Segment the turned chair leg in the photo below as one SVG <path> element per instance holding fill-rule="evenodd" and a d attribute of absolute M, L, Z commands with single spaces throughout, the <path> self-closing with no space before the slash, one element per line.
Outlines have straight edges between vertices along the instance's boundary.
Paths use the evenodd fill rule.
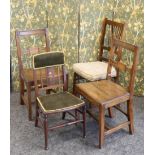
<path fill-rule="evenodd" d="M 105 110 L 104 106 L 100 105 L 99 106 L 99 148 L 101 149 L 102 146 L 104 142 L 104 131 L 105 117 Z"/>
<path fill-rule="evenodd" d="M 31 88 L 30 84 L 27 84 L 27 89 L 28 103 L 28 117 L 29 121 L 32 121 L 32 110 L 31 97 Z"/>
<path fill-rule="evenodd" d="M 36 102 L 36 112 L 35 123 L 35 127 L 38 127 L 38 123 L 39 111 L 38 112 L 39 109 L 37 101 Z"/>
<path fill-rule="evenodd" d="M 20 104 L 23 105 L 24 105 L 24 100 L 23 102 L 22 96 L 24 96 L 24 82 L 22 78 L 20 76 Z"/>
<path fill-rule="evenodd" d="M 84 104 L 83 109 L 83 115 L 82 113 L 83 119 L 83 138 L 87 137 L 86 136 L 86 106 Z"/>
<path fill-rule="evenodd" d="M 134 133 L 134 124 L 133 120 L 134 122 L 133 116 L 134 118 L 133 113 L 133 99 L 132 101 L 131 99 L 127 101 L 127 105 L 128 115 L 128 121 L 130 121 L 129 128 L 129 133 L 132 134 Z"/>
<path fill-rule="evenodd" d="M 47 115 L 44 115 L 44 129 L 45 143 L 45 150 L 48 150 L 48 128 Z"/>

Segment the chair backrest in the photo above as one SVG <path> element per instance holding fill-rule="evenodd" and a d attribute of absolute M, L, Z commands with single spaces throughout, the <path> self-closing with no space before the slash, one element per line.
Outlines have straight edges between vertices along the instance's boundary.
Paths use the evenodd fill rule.
<path fill-rule="evenodd" d="M 61 52 L 47 52 L 45 53 L 33 55 L 33 72 L 34 76 L 35 90 L 36 96 L 38 96 L 42 90 L 48 90 L 60 88 L 63 88 L 63 91 L 67 91 L 68 88 L 67 83 L 66 73 L 64 67 L 64 54 Z"/>
<path fill-rule="evenodd" d="M 48 32 L 47 28 L 43 29 L 29 30 L 24 31 L 20 31 L 16 30 L 15 35 L 16 40 L 17 52 L 19 66 L 22 70 L 23 66 L 23 59 L 27 59 L 31 57 L 34 54 L 42 52 L 49 52 L 50 50 L 50 46 L 48 36 Z M 40 38 L 44 39 L 45 47 L 38 47 L 42 45 L 37 45 L 37 39 L 34 37 L 42 37 Z M 31 41 L 33 45 L 32 46 L 27 48 L 25 47 L 22 48 L 22 44 L 26 43 L 27 44 L 29 43 L 25 41 L 28 39 L 32 39 L 33 37 L 33 40 Z M 29 63 L 31 62 L 26 62 Z"/>
<path fill-rule="evenodd" d="M 102 61 L 108 61 L 108 54 L 110 50 L 110 47 L 112 39 L 115 38 L 121 40 L 123 40 L 124 29 L 125 27 L 125 23 L 121 23 L 105 18 L 102 23 L 101 33 L 100 40 L 100 44 L 99 55 L 98 60 L 100 61 L 104 60 Z M 107 54 L 107 56 L 103 56 L 103 54 Z M 108 53 L 104 52 L 107 51 L 108 51 Z"/>
<path fill-rule="evenodd" d="M 120 74 L 122 71 L 123 75 L 126 71 L 129 75 L 129 83 L 127 88 L 130 93 L 131 96 L 133 96 L 134 90 L 134 83 L 136 72 L 136 70 L 138 62 L 138 47 L 134 45 L 128 43 L 115 39 L 113 39 L 112 42 L 111 50 L 110 51 L 108 64 L 107 77 L 108 79 L 112 77 L 110 76 L 112 67 L 116 67 L 115 68 L 117 71 L 117 82 L 119 79 Z M 123 60 L 123 55 L 124 55 L 126 54 L 125 58 L 126 57 L 129 56 L 130 58 L 130 62 L 128 63 Z"/>

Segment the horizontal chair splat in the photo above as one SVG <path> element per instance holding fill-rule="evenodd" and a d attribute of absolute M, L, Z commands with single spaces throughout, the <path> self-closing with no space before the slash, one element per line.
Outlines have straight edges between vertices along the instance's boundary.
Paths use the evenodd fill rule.
<path fill-rule="evenodd" d="M 37 29 L 39 30 L 34 30 L 24 31 L 20 31 L 16 32 L 16 35 L 19 36 L 23 36 L 36 35 L 44 35 L 45 33 L 45 29 Z"/>
<path fill-rule="evenodd" d="M 39 88 L 41 89 L 39 90 L 43 90 L 54 89 L 60 87 L 60 88 L 64 86 L 64 84 L 60 84 L 58 85 L 54 85 L 46 87 Z"/>

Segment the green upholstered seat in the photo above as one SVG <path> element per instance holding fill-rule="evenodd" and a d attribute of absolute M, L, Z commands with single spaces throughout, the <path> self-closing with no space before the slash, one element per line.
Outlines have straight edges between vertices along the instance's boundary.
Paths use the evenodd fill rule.
<path fill-rule="evenodd" d="M 64 54 L 61 52 L 48 52 L 39 54 L 33 56 L 33 67 L 36 68 L 46 67 L 54 65 L 60 65 L 64 64 Z"/>
<path fill-rule="evenodd" d="M 49 94 L 51 95 L 41 96 L 37 97 L 38 102 L 40 107 L 44 113 L 53 113 L 58 112 L 65 111 L 77 108 L 85 104 L 84 103 L 84 102 L 77 97 L 73 95 L 68 92 L 61 92 L 63 93 Z"/>

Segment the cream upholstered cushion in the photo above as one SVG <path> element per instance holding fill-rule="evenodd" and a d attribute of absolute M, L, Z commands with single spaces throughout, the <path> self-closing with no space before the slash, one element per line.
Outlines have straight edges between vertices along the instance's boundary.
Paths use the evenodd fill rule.
<path fill-rule="evenodd" d="M 90 81 L 100 80 L 102 79 L 106 79 L 107 74 L 107 70 L 108 64 L 107 62 L 103 62 L 98 61 L 94 62 L 80 63 L 78 63 L 74 64 L 73 67 L 73 71 L 77 73 L 77 74 Z M 114 77 L 116 76 L 116 72 L 115 68 L 112 68 L 111 76 Z"/>

